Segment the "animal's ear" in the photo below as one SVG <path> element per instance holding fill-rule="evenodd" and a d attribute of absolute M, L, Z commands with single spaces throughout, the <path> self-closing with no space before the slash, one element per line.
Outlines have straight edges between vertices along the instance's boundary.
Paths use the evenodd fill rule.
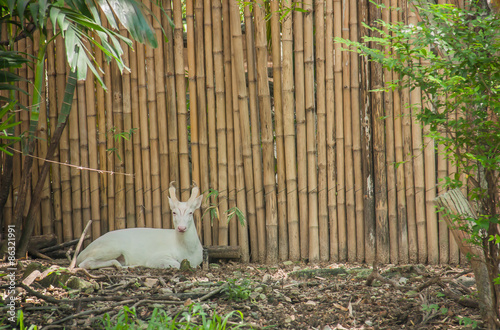
<path fill-rule="evenodd" d="M 173 200 L 169 197 L 168 196 L 169 206 L 170 204 L 170 209 L 173 210 L 176 208 L 177 204 L 175 200 Z"/>
<path fill-rule="evenodd" d="M 192 204 L 192 206 L 194 210 L 198 209 L 201 205 L 203 198 L 203 194 L 201 194 L 196 198 L 195 198 Z"/>

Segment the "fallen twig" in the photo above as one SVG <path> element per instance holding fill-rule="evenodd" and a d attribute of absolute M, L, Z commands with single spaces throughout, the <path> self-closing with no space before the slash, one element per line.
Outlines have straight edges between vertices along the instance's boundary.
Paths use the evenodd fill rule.
<path fill-rule="evenodd" d="M 76 248 L 75 251 L 73 258 L 70 264 L 69 269 L 72 270 L 76 265 L 76 260 L 80 250 L 83 243 L 83 241 L 88 230 L 89 229 L 92 222 L 92 220 L 90 219 L 87 224 L 81 235 Z"/>
<path fill-rule="evenodd" d="M 53 325 L 58 324 L 60 324 L 73 319 L 76 318 L 87 315 L 92 314 L 102 314 L 118 306 L 129 303 L 134 302 L 133 298 L 128 300 L 122 301 L 103 308 L 92 309 L 86 311 L 71 315 L 62 319 L 56 321 L 52 323 Z"/>

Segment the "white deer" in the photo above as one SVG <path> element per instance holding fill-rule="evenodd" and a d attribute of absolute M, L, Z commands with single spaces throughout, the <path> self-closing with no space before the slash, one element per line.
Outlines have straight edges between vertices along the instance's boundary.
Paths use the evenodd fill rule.
<path fill-rule="evenodd" d="M 83 251 L 78 255 L 77 264 L 80 268 L 94 269 L 113 266 L 117 268 L 141 266 L 152 268 L 179 268 L 182 261 L 187 258 L 193 268 L 200 265 L 203 259 L 202 247 L 195 226 L 193 216 L 194 211 L 200 207 L 203 198 L 202 194 L 197 197 L 199 190 L 196 185 L 192 188 L 191 196 L 187 202 L 180 202 L 176 197 L 176 191 L 171 182 L 169 190 L 170 194 L 169 202 L 173 217 L 174 229 L 133 228 L 117 230 L 109 232 L 95 240 Z"/>

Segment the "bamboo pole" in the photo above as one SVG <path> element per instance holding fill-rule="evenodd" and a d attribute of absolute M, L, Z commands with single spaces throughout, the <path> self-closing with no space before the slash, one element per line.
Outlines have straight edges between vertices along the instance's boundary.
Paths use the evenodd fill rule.
<path fill-rule="evenodd" d="M 335 94 L 334 92 L 335 106 L 336 158 L 337 172 L 337 206 L 338 238 L 339 261 L 346 261 L 348 253 L 347 244 L 347 238 L 346 201 L 345 180 L 344 175 L 345 171 L 344 154 L 344 132 L 343 93 L 342 56 L 340 43 L 334 43 L 334 78 Z M 342 3 L 340 1 L 334 1 L 334 37 L 342 37 Z"/>
<path fill-rule="evenodd" d="M 336 164 L 336 149 L 335 140 L 336 136 L 335 125 L 335 109 L 334 64 L 334 46 L 333 37 L 334 15 L 333 1 L 326 1 L 325 36 L 325 53 L 329 54 L 325 59 L 325 90 L 326 98 L 325 102 L 326 112 L 326 141 L 327 147 L 326 151 L 327 155 L 327 186 L 328 192 L 327 201 L 328 205 L 329 237 L 329 250 L 330 261 L 338 261 L 339 257 L 338 235 L 337 212 L 336 185 L 337 181 L 336 176 L 337 171 Z"/>
<path fill-rule="evenodd" d="M 361 138 L 360 107 L 360 84 L 359 79 L 360 75 L 359 56 L 355 53 L 350 53 L 351 61 L 351 104 L 352 112 L 351 116 L 352 130 L 352 143 L 353 157 L 354 179 L 355 208 L 356 218 L 356 261 L 363 262 L 365 258 L 364 233 L 364 213 L 363 196 L 362 161 Z M 357 2 L 350 1 L 350 39 L 354 41 L 358 41 L 358 13 Z"/>
<path fill-rule="evenodd" d="M 123 102 L 124 98 L 123 89 L 123 81 L 116 63 L 111 64 L 112 93 L 113 97 L 112 110 L 113 126 L 107 128 L 110 130 L 108 134 L 112 136 L 114 145 L 112 155 L 114 158 L 114 166 L 113 171 L 119 173 L 123 173 L 125 170 L 123 159 L 124 155 L 124 140 L 115 138 L 116 134 L 120 134 L 124 131 L 123 120 L 123 113 L 124 106 Z M 126 228 L 126 210 L 125 187 L 125 179 L 123 175 L 114 176 L 114 191 L 115 189 L 114 200 L 115 215 L 114 219 L 109 219 L 115 223 L 114 224 L 113 230 L 122 229 Z"/>
<path fill-rule="evenodd" d="M 132 132 L 132 110 L 133 112 L 131 94 L 131 74 L 128 70 L 124 70 L 121 74 L 122 88 L 122 107 L 121 111 L 122 121 L 122 128 L 124 133 L 128 133 Z M 134 184 L 134 177 L 131 175 L 129 176 L 123 176 L 124 193 L 123 194 L 125 205 L 123 212 L 124 212 L 124 222 L 126 227 L 128 228 L 137 226 L 136 219 L 136 210 Z M 121 166 L 121 171 L 128 174 L 133 174 L 134 172 L 134 161 L 133 144 L 131 140 L 123 139 L 123 152 Z M 130 66 L 129 46 L 123 41 L 121 41 L 121 46 L 123 50 L 122 58 L 126 67 Z M 120 30 L 122 35 L 127 35 L 127 31 L 123 26 Z"/>
<path fill-rule="evenodd" d="M 286 190 L 288 229 L 289 241 L 289 259 L 294 261 L 300 259 L 301 253 L 301 248 L 299 230 L 299 217 L 297 187 L 297 171 L 296 167 L 297 157 L 296 153 L 294 101 L 293 49 L 293 17 L 291 11 L 284 18 L 282 27 L 283 61 L 282 65 L 283 75 L 282 97 L 283 99 L 283 128 L 285 149 L 286 177 Z M 286 9 L 287 3 L 284 3 L 284 11 L 288 10 L 290 3 Z"/>
<path fill-rule="evenodd" d="M 241 26 L 239 16 L 239 9 L 238 4 L 235 0 L 231 0 L 229 3 L 230 19 L 232 36 L 232 45 L 233 56 L 232 67 L 234 71 L 233 75 L 235 90 L 237 98 L 238 108 L 234 108 L 235 130 L 235 134 L 240 136 L 245 180 L 245 186 L 247 206 L 247 212 L 248 222 L 250 226 L 250 238 L 253 260 L 257 260 L 260 255 L 258 240 L 264 238 L 258 237 L 257 229 L 256 208 L 254 190 L 254 174 L 252 170 L 253 160 L 251 146 L 251 136 L 248 103 L 248 97 L 245 78 L 243 46 L 243 38 L 241 32 Z M 239 134 L 236 132 L 237 119 L 239 122 Z"/>
<path fill-rule="evenodd" d="M 422 129 L 417 121 L 415 116 L 421 107 L 421 92 L 420 88 L 416 88 L 410 91 L 410 101 L 412 105 L 412 135 L 413 149 L 412 151 L 414 167 L 415 185 L 415 203 L 418 246 L 418 260 L 420 263 L 424 263 L 428 261 L 427 233 L 425 195 L 425 179 L 423 150 Z M 411 9 L 408 13 L 409 19 L 409 23 L 416 26 L 417 22 L 417 18 L 415 13 Z M 434 176 L 434 172 L 428 174 Z"/>
<path fill-rule="evenodd" d="M 172 6 L 170 0 L 166 0 L 164 4 L 165 11 L 165 15 L 162 15 L 162 25 L 165 30 L 166 38 L 170 41 L 165 44 L 164 60 L 165 64 L 166 98 L 167 102 L 167 120 L 168 140 L 169 162 L 169 174 L 168 172 L 169 181 L 174 181 L 180 184 L 179 163 L 179 149 L 178 130 L 177 126 L 178 120 L 177 116 L 176 95 L 175 70 L 173 36 L 173 31 L 169 19 L 172 20 Z M 171 221 L 168 222 L 171 226 Z"/>
<path fill-rule="evenodd" d="M 97 139 L 98 137 L 96 128 L 98 127 L 96 120 L 97 115 L 96 110 L 95 89 L 101 89 L 101 86 L 94 87 L 94 77 L 90 72 L 90 77 L 87 77 L 85 84 L 85 95 L 87 107 L 86 111 L 87 121 L 88 141 L 89 167 L 93 169 L 98 169 L 98 162 Z M 90 218 L 85 220 L 99 223 L 96 227 L 99 231 L 95 234 L 100 234 L 100 206 L 99 183 L 99 174 L 95 171 L 89 171 L 90 205 Z"/>
<path fill-rule="evenodd" d="M 72 213 L 73 229 L 73 238 L 78 237 L 81 235 L 83 229 L 82 216 L 82 193 L 81 170 L 72 166 L 70 170 L 71 178 Z M 78 117 L 79 113 L 76 100 L 77 94 L 75 94 L 73 99 L 72 110 L 69 116 L 69 156 L 71 164 L 80 166 L 80 143 L 79 134 Z M 78 83 L 77 85 L 77 91 L 79 88 Z"/>
<path fill-rule="evenodd" d="M 286 221 L 286 198 L 283 127 L 283 112 L 281 96 L 281 57 L 279 16 L 275 15 L 271 16 L 274 97 L 274 102 L 277 152 L 278 182 L 279 199 L 277 204 L 275 168 L 273 123 L 271 112 L 271 99 L 267 71 L 267 66 L 268 59 L 264 3 L 260 2 L 254 7 L 255 23 L 255 41 L 257 56 L 257 78 L 260 113 L 260 129 L 262 141 L 264 172 L 264 184 L 266 204 L 266 249 L 266 262 L 270 264 L 275 263 L 279 260 L 288 260 L 288 239 Z M 279 9 L 278 1 L 272 1 L 271 6 L 271 12 L 276 13 Z"/>
<path fill-rule="evenodd" d="M 189 161 L 188 134 L 187 128 L 188 124 L 188 115 L 186 105 L 186 97 L 185 76 L 184 72 L 185 68 L 184 63 L 183 30 L 181 0 L 173 0 L 173 19 L 175 27 L 174 30 L 174 51 L 176 86 L 178 127 L 179 145 L 180 184 L 181 198 L 184 200 L 188 198 L 190 184 Z"/>
<path fill-rule="evenodd" d="M 151 188 L 152 196 L 153 228 L 161 228 L 163 223 L 162 218 L 162 209 L 161 182 L 159 158 L 159 141 L 158 112 L 163 110 L 164 108 L 159 109 L 157 101 L 157 93 L 153 92 L 148 92 L 149 88 L 152 91 L 157 91 L 156 80 L 156 75 L 155 71 L 159 69 L 156 66 L 154 52 L 153 48 L 149 45 L 143 46 L 141 44 L 141 49 L 145 49 L 146 80 L 147 87 L 146 91 L 147 95 L 147 109 L 149 113 L 149 135 Z M 152 21 L 149 9 L 151 5 L 151 2 L 147 1 L 145 3 L 148 10 L 147 16 L 151 25 Z M 160 105 L 164 106 L 164 103 Z"/>
<path fill-rule="evenodd" d="M 301 246 L 301 258 L 305 259 L 309 258 L 309 227 L 307 185 L 307 160 L 306 137 L 305 93 L 304 70 L 304 40 L 303 13 L 296 10 L 293 13 L 294 52 L 295 76 L 295 100 L 296 122 L 297 154 L 297 167 L 298 175 L 297 179 L 299 203 L 299 218 L 301 238 L 300 242 Z M 302 1 L 295 1 L 296 8 L 302 8 Z"/>
<path fill-rule="evenodd" d="M 197 94 L 199 113 L 198 117 L 200 151 L 200 184 L 203 191 L 207 191 L 211 186 L 211 181 L 217 189 L 217 156 L 216 123 L 214 97 L 213 58 L 210 50 L 205 62 L 206 53 L 204 43 L 204 38 L 211 37 L 211 26 L 206 26 L 204 20 L 204 7 L 203 0 L 196 0 L 195 5 L 195 21 L 196 25 L 195 29 L 196 51 L 196 72 Z M 203 237 L 211 236 L 210 226 L 202 227 L 202 221 L 209 222 L 208 215 L 205 219 L 201 219 L 201 215 L 197 215 L 199 234 L 203 233 Z M 207 108 L 207 101 L 209 97 L 213 105 Z M 207 84 L 209 74 L 208 70 L 212 70 L 211 79 Z M 212 132 L 209 135 L 208 126 L 210 122 Z M 209 162 L 208 166 L 203 166 L 207 159 Z M 201 207 L 203 212 L 206 208 L 206 204 Z M 204 233 L 205 228 L 210 232 Z M 210 91 L 207 87 L 210 86 Z"/>
<path fill-rule="evenodd" d="M 344 163 L 346 211 L 347 225 L 347 243 L 348 261 L 355 261 L 357 256 L 356 249 L 356 221 L 354 183 L 352 140 L 352 117 L 351 94 L 351 54 L 346 51 L 342 52 L 342 73 L 343 87 L 344 135 Z M 342 38 L 350 39 L 350 6 L 344 5 L 342 16 Z"/>
<path fill-rule="evenodd" d="M 135 204 L 136 209 L 135 214 L 136 221 L 135 226 L 138 227 L 145 227 L 145 197 L 143 181 L 143 175 L 142 152 L 141 140 L 142 132 L 138 134 L 133 135 L 132 139 L 134 159 L 134 182 Z M 130 53 L 129 61 L 131 72 L 130 80 L 131 92 L 131 107 L 136 110 L 132 112 L 132 125 L 135 129 L 141 127 L 140 111 L 138 111 L 139 107 L 139 93 L 138 70 L 137 55 Z M 137 49 L 138 43 L 134 42 L 134 49 Z"/>
<path fill-rule="evenodd" d="M 107 150 L 113 150 L 114 146 L 114 140 L 112 130 L 114 126 L 113 117 L 113 94 L 112 73 L 111 64 L 107 63 L 104 67 L 105 74 L 104 75 L 104 82 L 108 89 L 108 90 L 105 94 L 105 102 L 106 104 L 104 125 L 102 125 L 104 129 L 106 141 L 105 153 L 107 169 L 111 171 L 115 171 L 115 155 Z M 107 176 L 107 184 L 105 190 L 107 194 L 106 198 L 108 206 L 107 210 L 106 221 L 102 221 L 101 228 L 102 233 L 106 233 L 107 231 L 111 231 L 115 229 L 115 175 L 111 176 Z"/>
<path fill-rule="evenodd" d="M 57 107 L 63 97 L 62 93 L 57 93 L 57 76 L 56 69 L 55 52 L 58 36 L 51 45 L 47 46 L 47 66 L 48 88 L 47 88 L 49 103 L 49 116 L 50 132 L 54 132 L 57 125 L 58 111 Z M 63 232 L 61 196 L 61 186 L 60 165 L 54 165 L 51 166 L 51 180 L 46 180 L 51 183 L 51 188 L 53 199 L 53 219 L 54 231 L 56 235 L 58 243 L 63 243 Z M 47 37 L 49 40 L 53 38 L 54 29 L 51 25 L 47 30 Z M 57 162 L 59 161 L 59 149 L 58 147 L 54 153 L 53 160 Z"/>
<path fill-rule="evenodd" d="M 395 170 L 396 172 L 396 185 L 397 207 L 397 215 L 399 252 L 398 259 L 400 263 L 405 264 L 409 263 L 409 247 L 407 221 L 407 215 L 406 196 L 405 192 L 406 188 L 403 163 L 404 159 L 403 144 L 401 91 L 395 90 L 393 93 L 393 119 L 394 135 L 395 161 L 397 165 Z M 401 20 L 399 13 L 399 11 L 391 11 L 391 20 L 392 24 L 395 24 Z M 398 0 L 391 0 L 391 7 L 396 8 L 399 6 Z M 399 79 L 399 75 L 393 72 L 393 79 Z"/>
<path fill-rule="evenodd" d="M 389 250 L 391 263 L 398 263 L 399 253 L 399 240 L 398 229 L 397 206 L 397 198 L 396 181 L 395 164 L 394 117 L 394 101 L 392 92 L 384 92 L 385 126 L 385 140 L 386 138 L 385 152 L 387 192 L 387 211 L 389 230 Z M 382 9 L 382 20 L 387 23 L 391 23 L 391 15 L 390 0 L 383 0 L 383 5 L 386 7 Z M 393 73 L 384 67 L 384 84 L 393 80 Z M 388 32 L 387 28 L 384 28 L 384 32 Z"/>
<path fill-rule="evenodd" d="M 410 93 L 408 88 L 402 89 L 401 98 L 403 110 L 402 115 L 403 151 L 404 159 L 404 166 L 406 190 L 407 214 L 408 231 L 409 253 L 409 259 L 410 263 L 414 263 L 418 262 L 418 247 L 416 221 L 414 182 L 414 175 L 412 157 L 412 131 L 410 107 Z M 403 1 L 403 14 L 402 21 L 408 24 L 408 9 L 406 6 L 407 3 Z"/>
<path fill-rule="evenodd" d="M 247 60 L 248 90 L 248 100 L 250 119 L 249 126 L 251 150 L 251 154 L 255 200 L 257 230 L 259 249 L 258 260 L 262 262 L 272 253 L 271 259 L 277 260 L 277 241 L 271 242 L 276 247 L 271 251 L 266 251 L 266 229 L 274 233 L 273 237 L 277 237 L 277 221 L 273 221 L 272 225 L 266 221 L 264 195 L 261 146 L 258 129 L 257 90 L 256 73 L 254 27 L 249 6 L 244 6 L 245 35 Z M 253 134 L 250 132 L 253 127 Z M 241 113 L 242 117 L 246 114 Z"/>
<path fill-rule="evenodd" d="M 370 73 L 370 65 L 366 57 L 362 57 L 361 66 L 361 103 L 360 110 L 362 138 L 361 142 L 363 166 L 362 167 L 364 219 L 365 253 L 365 262 L 370 263 L 374 262 L 376 257 L 375 226 L 375 201 L 373 179 L 374 174 L 373 170 L 373 147 L 372 124 L 370 109 L 371 104 L 370 100 L 371 96 Z M 368 1 L 361 1 L 359 8 L 359 21 L 364 22 L 371 21 Z M 370 34 L 366 27 L 360 26 L 360 38 L 362 39 Z"/>
<path fill-rule="evenodd" d="M 237 103 L 235 99 L 233 103 L 233 95 L 232 50 L 232 46 L 230 28 L 230 19 L 223 19 L 223 35 L 225 91 L 225 100 L 227 135 L 228 157 L 228 200 L 230 209 L 237 206 L 243 211 L 246 217 L 246 206 L 244 194 L 244 180 L 241 172 L 242 168 L 237 168 L 236 161 L 236 152 L 241 151 L 236 149 L 240 145 L 236 142 L 239 137 L 235 135 L 234 124 L 234 112 L 233 105 Z M 248 231 L 248 227 L 244 229 L 237 227 L 232 237 L 238 237 L 238 243 L 242 249 L 243 255 L 249 262 L 249 250 L 247 236 L 241 234 L 245 231 Z M 222 1 L 222 15 L 219 15 L 219 11 L 217 7 L 213 7 L 216 12 L 216 16 L 219 20 L 223 17 L 229 18 L 229 4 L 228 0 Z M 219 236 L 218 229 L 218 222 L 214 229 Z M 214 23 L 218 19 L 214 17 Z M 246 246 L 241 246 L 245 242 Z M 238 169 L 238 177 L 236 172 Z M 234 245 L 234 240 L 231 244 Z M 237 197 L 239 199 L 237 204 Z"/>
<path fill-rule="evenodd" d="M 146 84 L 147 79 L 145 69 L 145 56 L 144 45 L 137 44 L 136 50 L 137 62 L 137 77 L 138 85 L 137 85 L 139 93 L 138 106 L 137 110 L 140 114 L 140 128 L 139 128 L 141 144 L 141 158 L 143 170 L 142 174 L 143 178 L 144 208 L 144 212 L 145 226 L 149 228 L 155 227 L 156 223 L 153 219 L 153 209 L 154 201 L 152 187 L 151 171 L 152 171 L 149 129 L 148 104 Z"/>
<path fill-rule="evenodd" d="M 224 84 L 224 67 L 224 59 L 221 18 L 222 14 L 222 5 L 220 1 L 213 1 L 205 0 L 205 24 L 213 23 L 213 49 L 208 48 L 210 38 L 207 34 L 205 49 L 208 57 L 212 55 L 207 53 L 212 50 L 213 54 L 214 68 L 219 68 L 215 70 L 215 97 L 217 138 L 218 184 L 214 186 L 219 190 L 219 205 L 220 217 L 222 222 L 227 222 L 227 214 L 226 212 L 229 208 L 229 195 L 228 188 L 230 184 L 228 181 L 228 157 L 229 149 L 233 149 L 233 166 L 234 164 L 234 151 L 231 144 L 227 141 L 226 128 L 227 119 L 226 112 L 226 92 Z M 229 225 L 229 239 L 230 245 L 237 245 L 237 221 L 232 221 Z M 212 236 L 204 238 L 207 245 L 211 238 L 217 243 L 218 227 L 212 229 Z M 207 88 L 209 85 L 209 81 L 208 60 L 207 63 Z M 210 8 L 212 9 L 210 18 L 208 17 L 210 12 Z M 234 173 L 233 178 L 232 186 L 234 187 Z M 213 224 L 218 226 L 218 221 Z M 234 165 L 231 170 L 234 172 Z M 206 225 L 210 223 L 206 220 Z M 228 90 L 227 93 L 232 93 Z"/>
<path fill-rule="evenodd" d="M 316 40 L 316 91 L 317 113 L 317 138 L 318 144 L 317 148 L 318 176 L 318 215 L 319 237 L 319 256 L 321 261 L 328 261 L 330 257 L 328 222 L 328 201 L 327 168 L 326 111 L 326 83 L 325 60 L 325 3 L 321 0 L 315 0 L 315 26 L 316 32 L 315 36 Z"/>
<path fill-rule="evenodd" d="M 169 204 L 168 200 L 169 194 L 168 189 L 171 181 L 169 176 L 170 172 L 169 153 L 169 135 L 167 114 L 168 108 L 167 103 L 166 90 L 164 54 L 164 43 L 159 41 L 158 47 L 153 50 L 155 69 L 155 79 L 157 108 L 158 132 L 159 146 L 158 144 L 159 156 L 160 176 L 159 180 L 160 184 L 161 212 L 161 228 L 170 228 L 171 224 L 171 213 L 169 210 Z M 162 40 L 163 36 L 163 28 L 159 20 L 152 18 L 152 25 L 156 35 L 157 40 Z M 164 16 L 159 5 L 152 5 L 152 11 L 153 17 L 159 18 Z M 171 45 L 171 38 L 169 42 Z"/>

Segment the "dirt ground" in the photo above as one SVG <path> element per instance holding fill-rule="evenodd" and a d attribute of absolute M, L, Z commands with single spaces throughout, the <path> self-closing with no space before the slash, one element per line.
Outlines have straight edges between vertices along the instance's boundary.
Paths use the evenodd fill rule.
<path fill-rule="evenodd" d="M 203 307 L 209 314 L 216 313 L 223 316 L 235 310 L 240 310 L 244 318 L 243 323 L 234 316 L 229 319 L 232 326 L 244 323 L 243 328 L 306 329 L 463 329 L 481 325 L 479 311 L 475 306 L 475 285 L 472 273 L 468 269 L 450 267 L 412 266 L 381 266 L 374 275 L 370 266 L 355 264 L 310 264 L 286 262 L 274 266 L 253 264 L 227 263 L 210 264 L 206 269 L 186 270 L 163 270 L 139 268 L 93 270 L 88 273 L 81 271 L 71 274 L 57 266 L 68 267 L 68 260 L 50 261 L 21 261 L 24 268 L 17 271 L 16 278 L 18 283 L 29 275 L 36 276 L 36 269 L 43 274 L 28 285 L 17 288 L 19 301 L 15 308 L 23 310 L 25 326 L 36 325 L 40 329 L 94 329 L 103 327 L 101 320 L 106 312 L 112 322 L 120 322 L 119 313 L 126 306 L 135 308 L 137 319 L 149 320 L 156 306 L 172 317 L 188 310 L 193 303 Z M 0 291 L 3 305 L 6 297 L 7 285 L 2 285 Z M 0 264 L 0 273 L 6 273 L 7 264 Z M 9 326 L 5 319 L 0 322 L 0 328 Z M 43 272 L 49 266 L 54 266 L 51 270 Z"/>

